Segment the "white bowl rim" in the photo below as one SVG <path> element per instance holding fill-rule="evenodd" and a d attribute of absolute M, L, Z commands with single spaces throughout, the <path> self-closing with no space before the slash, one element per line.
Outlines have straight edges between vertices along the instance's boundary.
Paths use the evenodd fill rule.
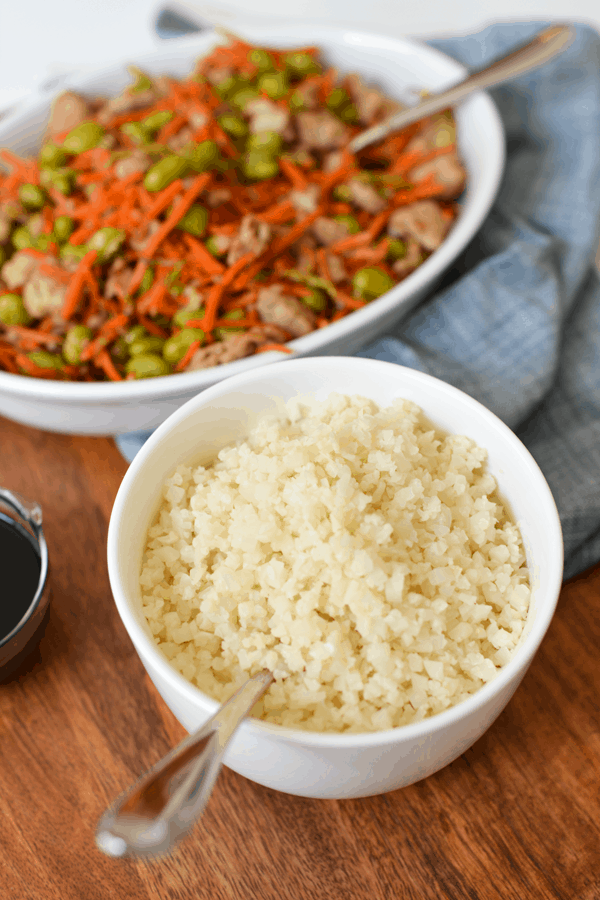
<path fill-rule="evenodd" d="M 255 719 L 246 719 L 241 727 L 259 735 L 268 735 L 282 741 L 318 748 L 359 748 L 419 739 L 460 721 L 498 693 L 521 671 L 525 672 L 541 643 L 553 617 L 561 590 L 564 550 L 560 520 L 554 499 L 546 480 L 536 461 L 512 430 L 487 408 L 464 392 L 428 374 L 384 361 L 363 358 L 327 356 L 323 357 L 299 358 L 283 364 L 302 368 L 317 365 L 331 367 L 350 361 L 358 367 L 381 368 L 382 378 L 392 367 L 413 383 L 435 385 L 442 395 L 466 402 L 499 431 L 524 461 L 539 492 L 540 500 L 548 505 L 548 543 L 551 548 L 552 569 L 550 573 L 550 584 L 555 585 L 554 596 L 549 594 L 534 623 L 511 659 L 496 677 L 460 703 L 419 722 L 373 732 L 316 732 L 288 727 Z M 229 378 L 212 386 L 188 401 L 159 426 L 136 455 L 124 477 L 116 497 L 110 519 L 107 543 L 108 570 L 113 596 L 122 621 L 137 650 L 140 645 L 164 679 L 195 708 L 199 707 L 213 715 L 221 705 L 186 679 L 173 668 L 154 642 L 139 625 L 121 588 L 119 576 L 118 521 L 125 506 L 130 488 L 154 448 L 168 432 L 199 407 L 209 405 L 213 400 L 239 387 L 249 387 L 253 379 L 265 375 L 257 370 Z"/>
<path fill-rule="evenodd" d="M 505 159 L 505 142 L 503 124 L 495 104 L 486 92 L 475 92 L 465 103 L 479 103 L 488 120 L 487 129 L 490 139 L 485 168 L 474 205 L 467 215 L 461 215 L 445 241 L 423 264 L 384 296 L 338 321 L 287 343 L 293 354 L 318 354 L 330 343 L 358 330 L 390 311 L 435 280 L 468 244 L 477 232 L 491 208 L 503 175 Z M 96 404 L 177 396 L 195 388 L 202 389 L 206 383 L 212 384 L 216 373 L 219 380 L 256 367 L 258 355 L 265 364 L 280 360 L 285 354 L 273 351 L 193 372 L 176 373 L 155 378 L 118 382 L 75 382 L 50 380 L 0 371 L 0 389 L 23 396 L 58 400 L 67 404 L 82 403 Z M 467 68 L 438 49 L 413 39 L 392 37 L 360 30 L 297 22 L 283 25 L 240 27 L 240 34 L 254 40 L 263 39 L 265 43 L 281 41 L 283 34 L 309 41 L 314 44 L 327 40 L 347 45 L 377 47 L 398 52 L 399 58 L 415 53 L 445 66 L 458 80 L 467 74 Z M 131 54 L 137 64 L 169 55 L 169 49 L 175 47 L 189 51 L 197 47 L 199 55 L 220 38 L 216 32 L 203 32 L 196 36 L 172 40 L 155 51 L 143 54 Z M 60 89 L 77 89 L 96 76 L 132 62 L 128 59 L 70 76 Z M 51 97 L 38 96 L 0 124 L 0 137 L 18 124 L 20 119 L 36 106 L 49 104 Z"/>

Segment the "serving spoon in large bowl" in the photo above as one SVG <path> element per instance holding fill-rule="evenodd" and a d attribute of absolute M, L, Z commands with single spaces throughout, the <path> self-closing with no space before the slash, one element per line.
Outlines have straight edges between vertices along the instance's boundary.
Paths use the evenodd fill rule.
<path fill-rule="evenodd" d="M 437 94 L 427 97 L 419 104 L 399 112 L 359 134 L 349 143 L 349 150 L 355 153 L 397 131 L 424 118 L 456 105 L 471 93 L 498 85 L 546 63 L 569 46 L 575 37 L 575 31 L 571 26 L 559 25 L 549 27 L 541 31 L 530 41 L 503 57 L 496 60 L 486 67 L 472 72 L 461 82 Z"/>
<path fill-rule="evenodd" d="M 273 681 L 273 674 L 267 670 L 262 670 L 247 681 L 203 726 L 187 737 L 118 798 L 102 817 L 96 831 L 96 844 L 106 855 L 119 858 L 156 856 L 168 852 L 193 826 L 205 808 L 223 763 L 224 754 L 237 729 Z"/>

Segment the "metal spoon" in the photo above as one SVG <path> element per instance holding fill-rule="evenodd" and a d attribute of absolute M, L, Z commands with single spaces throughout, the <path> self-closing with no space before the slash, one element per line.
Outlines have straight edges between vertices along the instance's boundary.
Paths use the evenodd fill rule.
<path fill-rule="evenodd" d="M 468 77 L 455 86 L 428 98 L 418 105 L 395 114 L 384 121 L 366 130 L 353 139 L 349 145 L 349 150 L 353 153 L 381 140 L 389 134 L 428 116 L 441 111 L 460 102 L 463 98 L 475 91 L 492 87 L 542 65 L 569 46 L 575 36 L 575 30 L 569 26 L 552 26 L 539 32 L 533 40 L 482 69 L 470 73 Z"/>
<path fill-rule="evenodd" d="M 231 739 L 238 727 L 273 681 L 273 674 L 267 670 L 263 670 L 246 682 L 199 730 L 185 738 L 181 743 L 120 796 L 101 818 L 96 831 L 96 843 L 100 850 L 113 858 L 151 856 L 167 852 L 195 823 L 205 808 L 222 765 L 223 756 Z"/>

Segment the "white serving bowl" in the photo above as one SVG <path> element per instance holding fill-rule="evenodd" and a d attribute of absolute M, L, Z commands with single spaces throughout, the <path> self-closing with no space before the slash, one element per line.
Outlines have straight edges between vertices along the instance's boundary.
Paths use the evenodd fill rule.
<path fill-rule="evenodd" d="M 332 325 L 290 342 L 295 355 L 350 355 L 389 329 L 422 299 L 474 236 L 491 207 L 504 168 L 504 138 L 501 122 L 494 104 L 486 94 L 477 93 L 457 110 L 458 144 L 469 176 L 459 219 L 442 245 L 425 263 L 389 293 Z M 284 354 L 271 352 L 200 371 L 125 383 L 74 383 L 49 381 L 0 372 L 0 415 L 50 431 L 92 434 L 114 434 L 154 427 L 199 391 L 232 375 L 277 361 Z M 381 85 L 390 96 L 414 102 L 413 88 L 436 91 L 460 80 L 466 72 L 461 65 L 437 51 L 412 41 L 306 24 L 243 29 L 243 37 L 254 42 L 283 48 L 311 44 L 322 48 L 328 61 L 343 71 L 356 72 Z M 126 66 L 134 62 L 153 74 L 166 73 L 181 77 L 190 71 L 195 60 L 213 47 L 216 35 L 209 33 L 189 39 L 169 41 L 161 51 L 92 73 L 69 77 L 62 86 L 91 95 L 116 95 L 130 80 Z M 25 155 L 38 151 L 49 113 L 51 96 L 38 96 L 0 124 L 0 146 Z"/>
<path fill-rule="evenodd" d="M 445 431 L 467 435 L 489 451 L 489 470 L 493 473 L 521 531 L 531 572 L 532 599 L 524 636 L 514 656 L 495 679 L 459 705 L 420 723 L 369 734 L 323 734 L 286 728 L 256 720 L 246 720 L 240 728 L 226 757 L 226 764 L 239 773 L 266 786 L 289 793 L 318 798 L 350 798 L 389 791 L 422 779 L 451 762 L 477 740 L 505 707 L 523 677 L 551 621 L 561 586 L 563 552 L 560 522 L 550 490 L 538 466 L 522 443 L 498 418 L 466 394 L 430 376 L 389 363 L 363 359 L 321 357 L 288 361 L 234 377 L 201 393 L 176 412 L 151 437 L 133 461 L 121 485 L 113 508 L 108 535 L 108 562 L 111 585 L 120 616 L 149 675 L 172 712 L 189 732 L 197 728 L 216 711 L 218 704 L 181 676 L 160 652 L 142 615 L 139 576 L 147 530 L 159 507 L 163 482 L 180 463 L 207 463 L 223 446 L 246 435 L 257 419 L 292 397 L 311 395 L 322 400 L 332 392 L 365 396 L 384 406 L 401 397 L 416 402 L 436 426 Z"/>

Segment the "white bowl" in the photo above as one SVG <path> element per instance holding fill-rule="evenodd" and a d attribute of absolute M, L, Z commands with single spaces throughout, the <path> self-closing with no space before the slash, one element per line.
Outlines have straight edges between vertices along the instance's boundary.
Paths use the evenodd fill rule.
<path fill-rule="evenodd" d="M 322 400 L 332 392 L 363 395 L 384 406 L 401 397 L 416 402 L 440 430 L 468 435 L 489 452 L 489 470 L 493 473 L 522 533 L 531 574 L 532 596 L 524 637 L 512 660 L 500 672 L 497 677 L 464 702 L 425 721 L 390 730 L 366 734 L 320 734 L 249 720 L 242 724 L 226 757 L 226 764 L 244 776 L 272 788 L 294 794 L 320 798 L 349 798 L 390 791 L 426 777 L 452 761 L 478 739 L 505 707 L 525 673 L 549 625 L 558 599 L 562 574 L 562 539 L 559 519 L 550 490 L 538 466 L 521 442 L 499 419 L 469 396 L 430 376 L 389 363 L 363 359 L 321 357 L 288 361 L 230 379 L 201 393 L 170 417 L 151 437 L 133 461 L 121 485 L 113 508 L 108 535 L 108 562 L 111 585 L 120 616 L 149 675 L 172 712 L 189 732 L 197 728 L 214 713 L 218 705 L 171 667 L 154 642 L 141 610 L 139 575 L 146 532 L 160 504 L 162 483 L 180 463 L 207 462 L 225 445 L 245 435 L 260 416 L 276 410 L 278 402 L 309 393 Z"/>
<path fill-rule="evenodd" d="M 468 181 L 459 219 L 442 245 L 421 267 L 383 297 L 333 324 L 289 343 L 297 355 L 353 354 L 404 317 L 434 286 L 439 277 L 473 238 L 492 205 L 504 167 L 504 139 L 501 121 L 492 100 L 480 92 L 470 98 L 457 110 L 458 144 L 468 172 Z M 51 431 L 92 434 L 113 434 L 154 427 L 197 392 L 229 376 L 277 361 L 284 354 L 271 352 L 200 371 L 126 383 L 71 383 L 46 381 L 0 371 L 0 414 L 24 423 Z M 342 71 L 357 71 L 369 80 L 378 82 L 391 96 L 406 100 L 412 88 L 441 89 L 465 77 L 464 67 L 437 51 L 415 42 L 320 26 L 291 25 L 245 29 L 242 35 L 252 41 L 278 47 L 316 45 L 323 49 L 327 59 Z M 125 65 L 135 62 L 151 73 L 168 73 L 179 77 L 189 72 L 198 56 L 206 53 L 216 41 L 214 33 L 167 43 L 165 48 L 143 58 L 129 59 L 117 66 L 69 78 L 62 86 L 93 95 L 115 95 L 130 81 Z M 38 151 L 51 105 L 49 95 L 32 100 L 0 125 L 0 145 L 25 155 Z"/>

